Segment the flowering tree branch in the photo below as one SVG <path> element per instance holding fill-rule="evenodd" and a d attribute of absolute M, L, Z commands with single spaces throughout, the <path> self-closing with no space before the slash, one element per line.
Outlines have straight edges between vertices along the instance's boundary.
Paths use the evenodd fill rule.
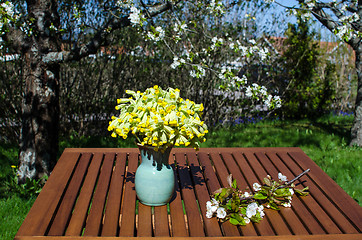
<path fill-rule="evenodd" d="M 100 29 L 88 43 L 82 46 L 75 46 L 72 50 L 68 51 L 56 52 L 50 52 L 43 56 L 43 61 L 48 62 L 54 62 L 59 63 L 63 62 L 76 61 L 95 53 L 99 50 L 101 46 L 107 45 L 106 42 L 110 34 L 114 31 L 131 25 L 132 20 L 130 16 L 118 17 L 116 15 L 112 15 L 111 19 Z M 157 5 L 145 6 L 145 10 L 144 10 L 147 14 L 147 18 L 151 18 L 156 16 L 172 8 L 176 4 L 180 1 L 178 1 L 175 3 L 171 3 L 170 1 L 166 1 L 165 3 Z"/>

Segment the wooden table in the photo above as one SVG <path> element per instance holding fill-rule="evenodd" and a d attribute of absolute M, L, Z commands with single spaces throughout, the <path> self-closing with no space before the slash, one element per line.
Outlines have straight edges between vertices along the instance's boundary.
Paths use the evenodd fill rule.
<path fill-rule="evenodd" d="M 171 159 L 178 181 L 175 197 L 167 206 L 151 207 L 138 203 L 134 188 L 134 176 L 139 160 L 139 152 L 137 148 L 125 149 L 65 149 L 49 179 L 26 217 L 15 238 L 19 240 L 90 239 L 126 239 L 160 237 L 164 239 L 183 239 L 190 236 L 196 239 L 268 239 L 362 239 L 362 208 L 350 197 L 329 177 L 299 148 L 207 148 L 196 152 L 192 149 L 177 148 L 172 150 Z M 279 171 L 291 179 L 309 167 L 310 173 L 297 180 L 301 187 L 310 186 L 310 195 L 306 197 L 293 197 L 292 208 L 284 208 L 280 211 L 266 210 L 266 215 L 260 223 L 237 227 L 227 223 L 219 223 L 216 218 L 206 219 L 206 203 L 210 198 L 209 193 L 227 184 L 227 176 L 231 173 L 242 188 L 251 187 L 254 182 L 260 182 L 269 173 L 275 180 Z"/>

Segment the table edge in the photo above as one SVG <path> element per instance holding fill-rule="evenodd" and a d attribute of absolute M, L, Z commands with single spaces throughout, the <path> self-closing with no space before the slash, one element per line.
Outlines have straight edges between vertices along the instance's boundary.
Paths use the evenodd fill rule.
<path fill-rule="evenodd" d="M 197 151 L 195 149 L 191 148 L 176 148 L 176 147 L 172 149 L 172 152 L 196 152 L 196 153 L 201 152 L 220 152 L 233 150 L 234 151 L 249 151 L 262 152 L 266 151 L 279 152 L 303 152 L 301 148 L 297 147 L 251 147 L 253 148 L 245 147 L 247 148 L 239 147 L 225 147 L 205 148 L 201 148 Z M 137 147 L 133 147 L 135 148 L 66 148 L 65 147 L 64 152 L 137 152 L 139 151 Z"/>
<path fill-rule="evenodd" d="M 164 240 L 181 240 L 185 239 L 202 240 L 220 240 L 218 239 L 227 240 L 234 240 L 238 239 L 243 240 L 294 240 L 292 239 L 305 240 L 322 239 L 329 240 L 357 240 L 361 239 L 362 234 L 335 234 L 313 235 L 294 235 L 272 236 L 246 236 L 224 237 L 158 237 Z M 89 240 L 132 240 L 139 239 L 146 240 L 155 240 L 155 237 L 94 237 L 86 236 L 88 237 L 80 236 L 76 236 L 78 237 L 72 236 L 17 236 L 13 239 L 16 240 L 69 240 L 73 239 L 78 240 L 76 239 Z"/>

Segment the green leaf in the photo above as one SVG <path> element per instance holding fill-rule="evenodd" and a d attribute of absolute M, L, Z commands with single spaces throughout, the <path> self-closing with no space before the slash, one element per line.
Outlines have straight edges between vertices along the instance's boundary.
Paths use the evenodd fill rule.
<path fill-rule="evenodd" d="M 263 194 L 259 192 L 254 195 L 254 199 L 257 199 L 262 200 L 267 198 L 267 196 L 263 195 Z"/>
<path fill-rule="evenodd" d="M 264 183 L 268 186 L 270 187 L 271 186 L 271 182 L 269 178 L 264 178 Z"/>
<path fill-rule="evenodd" d="M 239 221 L 233 218 L 231 218 L 230 217 L 229 222 L 234 225 L 239 225 Z"/>
<path fill-rule="evenodd" d="M 229 222 L 234 225 L 246 225 L 244 220 L 242 216 L 240 214 L 234 213 L 235 214 L 231 214 L 230 217 Z"/>
<path fill-rule="evenodd" d="M 277 210 L 281 210 L 280 209 L 276 203 L 272 202 L 269 203 L 271 209 Z"/>
<path fill-rule="evenodd" d="M 238 189 L 237 183 L 235 178 L 232 183 L 232 188 L 237 189 Z"/>

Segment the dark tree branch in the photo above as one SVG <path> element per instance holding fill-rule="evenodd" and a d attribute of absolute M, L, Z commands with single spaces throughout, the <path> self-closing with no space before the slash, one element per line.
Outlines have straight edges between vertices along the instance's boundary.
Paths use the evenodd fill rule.
<path fill-rule="evenodd" d="M 338 18 L 342 17 L 339 13 L 341 12 L 335 8 L 332 4 L 328 3 L 326 3 L 316 2 L 316 3 L 311 12 L 316 18 L 319 21 L 328 29 L 333 33 L 335 29 L 339 26 L 340 26 L 339 22 L 337 22 L 328 14 L 322 9 L 326 8 L 329 8 L 335 13 Z M 345 43 L 348 43 L 352 48 L 356 50 L 356 49 L 359 45 L 360 40 L 362 39 L 358 36 L 356 35 L 352 37 Z M 300 4 L 305 2 L 303 0 L 299 0 Z M 354 26 L 355 29 L 359 29 L 359 26 Z"/>
<path fill-rule="evenodd" d="M 127 15 L 121 18 L 112 16 L 109 22 L 104 25 L 87 44 L 81 47 L 75 47 L 70 51 L 54 52 L 50 52 L 43 57 L 43 62 L 52 62 L 56 63 L 73 61 L 75 60 L 79 60 L 90 55 L 90 54 L 94 54 L 99 50 L 101 46 L 107 46 L 106 40 L 109 35 L 114 31 L 129 26 L 131 23 Z M 151 18 L 160 14 L 172 8 L 173 4 L 167 1 L 166 3 L 159 5 L 151 7 L 147 10 L 147 17 Z M 179 1 L 175 3 L 176 5 Z"/>

